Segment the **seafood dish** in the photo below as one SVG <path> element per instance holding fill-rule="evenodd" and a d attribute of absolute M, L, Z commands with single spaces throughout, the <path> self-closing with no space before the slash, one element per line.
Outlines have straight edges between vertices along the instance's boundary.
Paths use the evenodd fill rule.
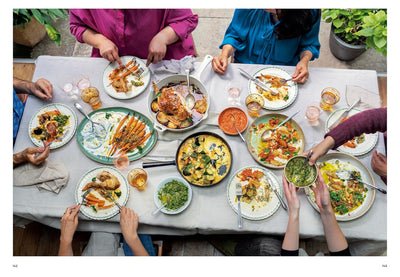
<path fill-rule="evenodd" d="M 163 125 L 170 129 L 185 129 L 200 121 L 204 117 L 208 107 L 207 97 L 200 90 L 195 84 L 191 84 L 191 88 L 187 87 L 187 82 L 170 83 L 160 88 L 159 89 L 153 81 L 153 86 L 155 95 L 151 104 L 151 109 L 153 113 L 155 113 L 157 121 Z M 193 108 L 189 109 L 186 104 L 185 99 L 189 89 L 191 89 L 195 100 L 195 104 Z"/>
<path fill-rule="evenodd" d="M 276 76 L 264 74 L 262 74 L 256 77 L 256 78 L 267 85 L 272 91 L 276 93 L 276 95 L 272 94 L 268 91 L 263 90 L 261 87 L 257 86 L 257 90 L 259 94 L 260 94 L 265 98 L 270 101 L 275 101 L 280 100 L 287 101 L 289 98 L 289 86 L 286 82 L 286 84 L 282 84 L 280 81 L 281 78 Z"/>
<path fill-rule="evenodd" d="M 144 86 L 144 82 L 141 76 L 142 69 L 141 69 L 139 64 L 134 56 L 126 65 L 122 65 L 114 69 L 108 76 L 110 82 L 109 85 L 111 85 L 117 93 L 126 93 L 132 90 L 132 87 L 137 87 Z M 128 79 L 129 76 L 129 81 Z"/>
<path fill-rule="evenodd" d="M 65 129 L 69 124 L 69 120 L 70 116 L 64 114 L 57 110 L 51 110 L 37 115 L 38 119 L 39 126 L 36 127 L 31 130 L 31 136 L 38 140 L 44 141 L 51 142 L 63 136 Z"/>
<path fill-rule="evenodd" d="M 303 136 L 299 131 L 299 127 L 292 125 L 291 121 L 287 122 L 269 135 L 265 141 L 260 140 L 261 136 L 266 130 L 275 128 L 279 123 L 285 119 L 280 116 L 274 115 L 270 116 L 266 115 L 267 117 L 257 119 L 249 128 L 248 142 L 250 137 L 249 149 L 252 155 L 256 160 L 261 162 L 261 164 L 270 165 L 274 167 L 283 167 L 289 159 L 300 154 L 304 144 Z"/>
<path fill-rule="evenodd" d="M 334 160 L 330 160 L 323 162 L 319 164 L 319 168 L 321 172 L 325 182 L 327 184 L 331 199 L 331 204 L 336 215 L 343 215 L 353 211 L 362 205 L 366 197 L 368 190 L 368 188 L 361 183 L 356 180 L 342 180 L 336 175 L 336 171 L 343 169 L 351 171 L 355 176 L 361 180 L 360 170 L 350 164 L 342 162 L 338 159 Z"/>
<path fill-rule="evenodd" d="M 215 184 L 222 180 L 229 172 L 231 165 L 231 159 L 232 159 L 230 150 L 225 142 L 221 139 L 215 136 L 204 134 L 188 138 L 187 140 L 183 142 L 177 154 L 177 166 L 183 177 L 190 183 L 201 186 L 207 186 Z"/>

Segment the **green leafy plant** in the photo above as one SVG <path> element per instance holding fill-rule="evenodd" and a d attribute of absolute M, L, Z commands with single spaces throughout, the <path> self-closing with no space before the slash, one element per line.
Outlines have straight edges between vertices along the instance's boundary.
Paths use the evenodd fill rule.
<path fill-rule="evenodd" d="M 322 18 L 328 23 L 332 23 L 334 29 L 334 33 L 341 39 L 349 44 L 358 45 L 366 45 L 367 49 L 371 47 L 376 49 L 376 53 L 382 53 L 385 57 L 387 54 L 387 13 L 386 9 L 322 9 Z"/>
<path fill-rule="evenodd" d="M 61 36 L 58 30 L 51 24 L 59 18 L 63 19 L 67 19 L 69 11 L 65 9 L 13 9 L 13 26 L 22 25 L 25 29 L 25 23 L 31 22 L 33 16 L 37 21 L 45 26 L 47 33 L 49 37 L 56 45 L 61 46 Z"/>

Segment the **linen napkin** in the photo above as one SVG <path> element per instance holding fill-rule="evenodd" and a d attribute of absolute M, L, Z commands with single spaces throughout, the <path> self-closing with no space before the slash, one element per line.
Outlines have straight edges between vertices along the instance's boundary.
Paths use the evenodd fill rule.
<path fill-rule="evenodd" d="M 172 60 L 164 60 L 156 64 L 151 64 L 149 67 L 150 72 L 151 70 L 152 76 L 156 79 L 154 80 L 155 82 L 159 81 L 157 79 L 164 78 L 164 76 L 159 76 L 157 75 L 168 74 L 185 74 L 185 69 L 189 69 L 190 72 L 194 70 L 194 64 L 196 60 L 194 57 L 190 56 L 186 56 L 180 60 L 170 59 Z"/>
<path fill-rule="evenodd" d="M 356 107 L 361 109 L 364 110 L 372 109 L 381 107 L 381 102 L 379 94 L 376 94 L 369 91 L 359 86 L 347 85 L 346 88 L 346 97 L 347 103 L 349 106 L 355 102 L 359 97 L 361 100 Z"/>
<path fill-rule="evenodd" d="M 67 169 L 63 163 L 53 163 L 46 161 L 38 166 L 28 163 L 22 165 L 14 168 L 13 173 L 13 178 L 14 186 L 27 186 L 36 185 L 39 190 L 47 190 L 58 194 L 61 190 L 61 189 L 67 185 L 69 178 L 69 173 Z"/>

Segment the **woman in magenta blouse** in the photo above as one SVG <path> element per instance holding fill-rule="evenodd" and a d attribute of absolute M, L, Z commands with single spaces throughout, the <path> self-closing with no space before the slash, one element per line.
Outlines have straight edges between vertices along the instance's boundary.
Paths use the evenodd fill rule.
<path fill-rule="evenodd" d="M 164 59 L 180 59 L 188 55 L 194 55 L 194 45 L 193 40 L 190 34 L 196 28 L 198 21 L 198 16 L 193 14 L 190 9 L 70 9 L 70 30 L 79 42 L 88 44 L 93 46 L 92 57 L 102 57 L 112 62 L 116 61 L 121 65 L 120 56 L 132 55 L 143 59 L 147 59 L 147 66 L 151 63 L 156 63 Z"/>

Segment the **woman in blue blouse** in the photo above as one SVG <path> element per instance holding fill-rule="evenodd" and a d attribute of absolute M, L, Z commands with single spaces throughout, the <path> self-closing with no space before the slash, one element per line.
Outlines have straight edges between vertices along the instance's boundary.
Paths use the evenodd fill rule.
<path fill-rule="evenodd" d="M 220 47 L 223 51 L 219 57 L 214 57 L 212 64 L 214 70 L 220 74 L 224 74 L 228 65 L 228 60 L 233 54 L 234 58 L 234 62 L 242 63 L 284 65 L 292 65 L 297 67 L 292 77 L 294 82 L 303 83 L 307 80 L 309 74 L 308 69 L 308 61 L 318 58 L 320 45 L 318 38 L 320 22 L 320 10 L 298 9 L 237 9 L 227 30 L 223 41 Z"/>

